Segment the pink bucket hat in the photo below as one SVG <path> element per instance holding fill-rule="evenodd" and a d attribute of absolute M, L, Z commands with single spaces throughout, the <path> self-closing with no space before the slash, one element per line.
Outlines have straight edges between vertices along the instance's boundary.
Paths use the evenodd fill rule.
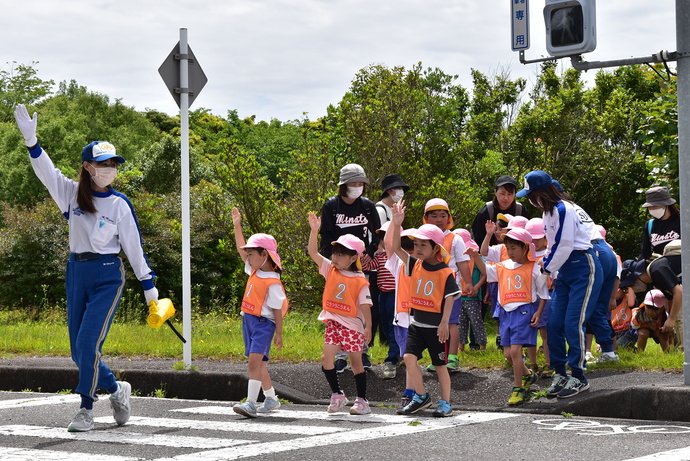
<path fill-rule="evenodd" d="M 264 248 L 269 254 L 274 263 L 282 270 L 281 260 L 277 252 L 277 242 L 274 237 L 268 234 L 260 233 L 250 236 L 245 245 L 240 248 L 244 249 L 251 248 Z"/>
<path fill-rule="evenodd" d="M 431 211 L 438 210 L 444 210 L 448 212 L 449 216 L 449 222 L 446 229 L 452 229 L 454 226 L 454 221 L 448 205 L 446 201 L 442 199 L 438 198 L 434 198 L 427 201 L 425 206 L 424 215 L 424 223 L 427 224 L 426 218 L 426 214 Z"/>
<path fill-rule="evenodd" d="M 403 237 L 411 237 L 414 232 L 418 229 L 414 228 L 409 228 L 402 231 L 401 230 L 400 236 Z"/>
<path fill-rule="evenodd" d="M 595 228 L 598 233 L 602 239 L 606 239 L 607 232 L 605 228 L 603 226 L 599 225 L 595 225 Z"/>
<path fill-rule="evenodd" d="M 645 294 L 644 304 L 657 308 L 667 308 L 667 299 L 661 291 L 657 289 L 652 289 Z"/>
<path fill-rule="evenodd" d="M 518 228 L 525 229 L 527 224 L 528 220 L 526 217 L 522 216 L 513 216 L 508 222 L 508 224 L 507 228 L 509 229 L 514 228 Z"/>
<path fill-rule="evenodd" d="M 410 238 L 424 240 L 429 240 L 435 243 L 441 247 L 440 255 L 443 261 L 447 263 L 449 261 L 450 257 L 443 246 L 444 242 L 444 233 L 436 225 L 430 224 L 424 224 L 409 234 Z"/>
<path fill-rule="evenodd" d="M 532 241 L 532 237 L 528 231 L 524 229 L 520 228 L 513 228 L 508 231 L 504 236 L 527 244 L 529 248 L 529 252 L 528 256 L 530 260 L 535 261 L 536 249 Z"/>
<path fill-rule="evenodd" d="M 479 247 L 475 241 L 471 237 L 471 233 L 466 229 L 457 229 L 452 232 L 461 237 L 467 249 L 468 248 L 472 248 L 477 251 L 479 251 Z"/>
<path fill-rule="evenodd" d="M 384 223 L 380 228 L 375 231 L 378 233 L 380 232 L 383 233 L 387 232 L 390 226 L 391 221 L 387 221 L 389 222 Z M 402 235 L 403 230 L 401 226 L 400 228 L 400 232 Z"/>
<path fill-rule="evenodd" d="M 357 254 L 356 266 L 358 270 L 362 270 L 362 266 L 360 258 L 365 250 L 365 245 L 363 241 L 355 236 L 351 234 L 346 234 L 339 237 L 336 241 L 332 242 L 332 245 L 339 244 L 348 249 L 356 252 Z"/>
<path fill-rule="evenodd" d="M 542 218 L 532 218 L 526 224 L 525 228 L 531 235 L 533 240 L 538 239 L 544 238 L 545 234 L 543 220 Z"/>

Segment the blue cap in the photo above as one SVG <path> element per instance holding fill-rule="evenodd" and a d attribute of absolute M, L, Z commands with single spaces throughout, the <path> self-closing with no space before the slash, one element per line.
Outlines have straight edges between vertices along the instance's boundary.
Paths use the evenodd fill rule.
<path fill-rule="evenodd" d="M 123 163 L 126 161 L 123 157 L 116 155 L 116 149 L 112 144 L 106 141 L 94 141 L 83 148 L 82 153 L 82 161 L 104 161 L 112 158 L 116 159 L 119 163 Z"/>
<path fill-rule="evenodd" d="M 525 196 L 534 190 L 543 189 L 553 185 L 553 180 L 551 176 L 547 173 L 543 171 L 539 170 L 535 170 L 525 175 L 524 181 L 524 188 L 518 192 L 517 192 L 516 196 L 520 198 Z"/>
<path fill-rule="evenodd" d="M 565 192 L 561 184 L 558 180 L 554 179 L 552 181 L 553 184 L 559 192 Z"/>

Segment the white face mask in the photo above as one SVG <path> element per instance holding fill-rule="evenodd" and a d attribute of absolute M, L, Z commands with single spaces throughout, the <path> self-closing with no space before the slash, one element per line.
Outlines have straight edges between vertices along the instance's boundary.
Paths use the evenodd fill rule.
<path fill-rule="evenodd" d="M 663 207 L 655 209 L 650 209 L 648 210 L 651 216 L 657 219 L 661 219 L 665 214 L 667 210 L 667 207 Z"/>
<path fill-rule="evenodd" d="M 404 195 L 404 190 L 399 189 L 401 190 L 397 190 L 392 194 L 390 194 L 390 196 L 394 203 L 397 203 L 401 201 Z"/>
<path fill-rule="evenodd" d="M 355 187 L 349 187 L 348 185 L 347 194 L 348 198 L 352 199 L 356 199 L 360 197 L 362 195 L 364 188 L 363 186 Z"/>
<path fill-rule="evenodd" d="M 102 167 L 100 168 L 94 167 L 94 173 L 90 172 L 93 181 L 97 186 L 102 187 L 106 187 L 111 184 L 117 175 L 117 168 L 113 167 Z"/>

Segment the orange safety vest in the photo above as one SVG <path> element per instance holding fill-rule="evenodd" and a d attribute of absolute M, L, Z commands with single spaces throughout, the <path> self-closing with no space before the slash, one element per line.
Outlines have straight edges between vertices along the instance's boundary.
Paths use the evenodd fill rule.
<path fill-rule="evenodd" d="M 624 291 L 624 296 L 616 307 L 611 313 L 611 320 L 612 326 L 615 332 L 625 331 L 631 328 L 632 312 L 631 308 L 635 305 L 636 299 L 633 290 L 626 288 Z"/>
<path fill-rule="evenodd" d="M 252 271 L 246 286 L 241 306 L 242 312 L 256 316 L 261 316 L 262 308 L 268 293 L 269 287 L 278 283 L 285 293 L 281 280 L 275 277 L 264 278 L 256 276 L 256 271 Z M 284 318 L 287 312 L 289 305 L 286 297 L 281 308 L 281 316 Z"/>
<path fill-rule="evenodd" d="M 413 309 L 431 312 L 441 313 L 443 308 L 445 288 L 447 279 L 449 275 L 453 275 L 453 271 L 448 267 L 435 271 L 428 271 L 423 268 L 421 260 L 417 260 L 412 270 L 410 284 L 410 307 Z"/>
<path fill-rule="evenodd" d="M 404 312 L 409 313 L 410 309 L 410 300 L 411 294 L 410 287 L 411 277 L 405 276 L 405 266 L 404 264 L 400 267 L 398 279 L 398 284 L 396 290 L 396 313 Z"/>
<path fill-rule="evenodd" d="M 358 313 L 357 303 L 360 291 L 365 286 L 369 287 L 369 283 L 363 274 L 353 277 L 349 277 L 344 275 L 332 265 L 326 280 L 322 301 L 322 305 L 323 309 L 329 312 L 349 317 L 356 317 Z"/>
<path fill-rule="evenodd" d="M 444 236 L 444 241 L 443 246 L 449 255 L 450 253 L 451 255 L 452 245 L 453 241 L 454 241 L 456 235 L 452 231 Z"/>
<path fill-rule="evenodd" d="M 501 247 L 500 257 L 500 261 L 502 262 L 507 260 L 510 259 L 508 255 L 507 249 L 505 245 L 503 243 Z"/>
<path fill-rule="evenodd" d="M 502 262 L 496 265 L 498 282 L 499 284 L 498 288 L 499 292 L 498 298 L 501 306 L 511 303 L 519 302 L 525 304 L 532 302 L 532 273 L 535 262 L 529 262 L 514 269 L 507 269 Z"/>

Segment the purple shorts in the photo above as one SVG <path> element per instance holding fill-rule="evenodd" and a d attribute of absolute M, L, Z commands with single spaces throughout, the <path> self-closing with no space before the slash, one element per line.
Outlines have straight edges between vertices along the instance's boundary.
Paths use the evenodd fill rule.
<path fill-rule="evenodd" d="M 453 325 L 457 325 L 459 322 L 460 315 L 462 302 L 462 298 L 458 297 L 456 300 L 455 298 L 452 308 L 448 323 Z"/>
<path fill-rule="evenodd" d="M 249 356 L 250 353 L 258 353 L 263 354 L 263 361 L 268 361 L 273 338 L 276 328 L 274 322 L 269 319 L 263 317 L 259 317 L 245 313 L 243 316 L 242 328 L 245 347 L 245 356 Z"/>
<path fill-rule="evenodd" d="M 394 329 L 394 334 L 395 340 L 398 345 L 401 352 L 400 355 L 404 355 L 404 352 L 406 347 L 408 332 L 408 328 L 402 327 L 397 325 L 393 325 Z"/>
<path fill-rule="evenodd" d="M 507 312 L 501 308 L 499 319 L 499 331 L 501 339 L 501 346 L 521 345 L 526 346 L 536 346 L 537 338 L 537 328 L 530 326 L 531 319 L 538 307 L 537 302 L 523 305 L 511 312 Z"/>
<path fill-rule="evenodd" d="M 545 328 L 546 326 L 549 315 L 550 309 L 551 299 L 548 299 L 545 304 L 544 308 L 540 317 L 540 321 L 537 328 Z"/>

